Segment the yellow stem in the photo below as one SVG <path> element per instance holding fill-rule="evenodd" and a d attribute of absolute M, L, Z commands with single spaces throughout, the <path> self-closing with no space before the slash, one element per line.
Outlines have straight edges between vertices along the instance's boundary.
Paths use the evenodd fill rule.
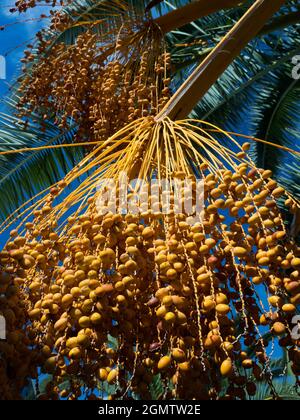
<path fill-rule="evenodd" d="M 29 152 L 36 151 L 40 151 L 50 149 L 55 149 L 73 147 L 79 147 L 89 145 L 98 145 L 102 142 L 98 141 L 93 141 L 95 142 L 85 142 L 70 144 L 63 144 L 48 146 L 44 146 L 32 148 L 27 148 L 10 150 L 2 152 L 0 152 L 0 155 L 7 155 L 19 153 Z"/>
<path fill-rule="evenodd" d="M 249 139 L 254 141 L 259 142 L 278 148 L 286 151 L 296 155 L 300 156 L 300 152 L 297 151 L 287 147 L 274 143 L 264 140 L 251 136 L 250 136 L 228 131 L 227 134 L 245 138 L 245 139 Z M 206 131 L 216 132 L 221 130 L 211 129 L 207 129 Z"/>

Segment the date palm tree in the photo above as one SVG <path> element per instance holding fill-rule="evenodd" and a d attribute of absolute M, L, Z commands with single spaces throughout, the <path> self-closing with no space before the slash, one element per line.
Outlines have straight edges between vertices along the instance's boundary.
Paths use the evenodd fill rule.
<path fill-rule="evenodd" d="M 153 9 L 153 18 L 164 35 L 173 59 L 172 77 L 175 94 L 157 117 L 157 121 L 166 116 L 172 120 L 185 118 L 190 114 L 200 120 L 223 122 L 223 127 L 232 132 L 241 131 L 258 142 L 252 149 L 252 156 L 258 166 L 272 169 L 279 180 L 296 195 L 300 193 L 288 184 L 296 181 L 299 174 L 292 171 L 297 167 L 299 152 L 287 162 L 285 153 L 294 147 L 292 135 L 297 132 L 299 122 L 294 119 L 292 123 L 284 118 L 287 112 L 293 117 L 297 106 L 295 97 L 298 87 L 297 80 L 288 83 L 287 61 L 281 59 L 279 55 L 287 52 L 290 60 L 296 51 L 293 37 L 285 32 L 295 31 L 294 25 L 298 18 L 295 1 L 287 2 L 280 0 L 273 0 L 272 4 L 257 0 L 249 9 L 250 2 L 217 1 L 207 6 L 200 0 L 191 4 L 183 5 L 172 11 L 165 10 L 171 5 L 157 1 L 152 2 L 147 6 L 141 2 L 133 5 L 110 2 L 117 8 L 114 13 L 108 12 L 105 1 L 94 4 L 87 1 L 75 1 L 64 10 L 71 16 L 71 23 L 62 31 L 52 34 L 53 27 L 44 35 L 50 47 L 55 43 L 73 45 L 82 33 L 92 26 L 105 31 L 105 36 L 109 37 L 111 32 L 121 28 L 124 16 L 128 14 L 134 23 L 139 8 L 147 13 Z M 42 109 L 30 114 L 29 120 L 24 123 L 21 119 L 10 115 L 2 115 L 3 150 L 0 154 L 3 163 L 0 183 L 4 189 L 2 204 L 4 213 L 13 210 L 18 204 L 58 179 L 78 162 L 78 158 L 86 152 L 87 145 L 74 144 L 74 137 L 78 132 L 78 127 L 71 117 L 65 119 L 65 125 L 57 127 L 57 118 Z M 23 93 L 19 88 L 14 97 L 10 98 L 9 103 L 13 108 L 17 106 L 18 94 L 22 98 Z M 284 397 L 291 392 L 290 384 L 284 384 L 285 389 L 275 394 Z M 279 78 L 283 89 L 278 97 L 273 90 Z M 282 46 L 274 34 L 278 29 L 282 35 Z M 39 65 L 39 51 L 30 61 Z M 159 379 L 153 386 L 153 394 L 158 393 Z M 279 9 L 281 10 L 270 23 L 264 24 Z M 195 17 L 202 18 L 198 23 L 191 23 Z M 39 178 L 34 184 L 31 178 Z M 47 47 L 42 53 L 47 56 Z M 30 63 L 26 71 L 31 72 Z M 39 176 L 44 164 L 46 168 Z M 272 368 L 277 369 L 277 361 Z M 185 19 L 181 19 L 184 10 Z M 272 151 L 277 140 L 277 147 Z M 299 35 L 296 23 L 296 34 Z M 272 387 L 272 397 L 275 391 Z M 280 139 L 275 139 L 280 134 Z"/>

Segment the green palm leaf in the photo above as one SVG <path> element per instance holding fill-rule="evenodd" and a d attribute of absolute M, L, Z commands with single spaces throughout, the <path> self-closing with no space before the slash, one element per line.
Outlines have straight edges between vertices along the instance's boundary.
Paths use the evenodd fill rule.
<path fill-rule="evenodd" d="M 62 149 L 36 151 L 0 156 L 0 188 L 1 192 L 0 211 L 0 219 L 3 220 L 13 211 L 21 205 L 21 204 L 59 180 L 72 169 L 77 162 L 83 157 L 84 149 L 71 147 Z M 32 148 L 60 144 L 73 143 L 73 135 L 76 129 L 72 129 L 67 132 L 61 133 L 55 125 L 50 122 L 46 122 L 46 128 L 44 132 L 41 132 L 39 127 L 35 123 L 30 124 L 25 131 L 19 120 L 10 115 L 0 114 L 0 150 L 3 152 L 15 149 Z"/>

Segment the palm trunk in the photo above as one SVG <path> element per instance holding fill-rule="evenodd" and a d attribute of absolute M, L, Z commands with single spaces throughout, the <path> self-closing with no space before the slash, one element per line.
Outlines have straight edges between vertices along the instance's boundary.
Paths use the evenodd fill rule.
<path fill-rule="evenodd" d="M 218 11 L 223 9 L 230 8 L 234 7 L 244 2 L 244 0 L 197 0 L 185 6 L 175 10 L 162 16 L 158 18 L 154 21 L 160 28 L 163 33 L 167 33 L 183 26 L 202 17 Z"/>
<path fill-rule="evenodd" d="M 257 0 L 252 6 L 207 57 L 197 68 L 180 88 L 161 112 L 156 118 L 158 120 L 168 117 L 174 120 L 186 118 L 195 106 L 207 92 L 215 82 L 240 53 L 245 46 L 258 34 L 268 20 L 275 13 L 276 13 L 287 0 Z"/>

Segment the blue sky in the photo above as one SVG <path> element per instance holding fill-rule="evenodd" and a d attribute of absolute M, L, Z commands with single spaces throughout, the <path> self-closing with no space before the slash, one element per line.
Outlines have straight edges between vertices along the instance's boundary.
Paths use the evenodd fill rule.
<path fill-rule="evenodd" d="M 49 7 L 46 8 L 42 6 L 31 9 L 25 14 L 19 15 L 18 13 L 12 14 L 9 11 L 13 4 L 13 0 L 1 0 L 6 3 L 0 7 L 0 26 L 10 25 L 0 32 L 0 55 L 5 56 L 6 66 L 6 80 L 0 80 L 0 111 L 5 111 L 5 107 L 2 101 L 7 95 L 9 92 L 9 88 L 21 71 L 20 59 L 23 57 L 23 53 L 28 43 L 32 42 L 35 35 L 49 20 L 43 19 L 38 19 L 42 13 L 46 13 L 49 11 Z M 0 242 L 0 247 L 5 241 L 5 235 L 1 235 Z M 30 19 L 35 19 L 32 21 L 27 21 Z"/>
<path fill-rule="evenodd" d="M 0 96 L 2 100 L 8 92 L 9 87 L 20 73 L 21 69 L 20 60 L 22 58 L 24 49 L 26 49 L 26 45 L 32 41 L 37 31 L 41 29 L 49 20 L 43 19 L 38 19 L 42 13 L 48 14 L 49 8 L 41 6 L 28 10 L 27 13 L 20 15 L 17 13 L 11 14 L 8 10 L 12 7 L 13 1 L 7 0 L 1 0 L 6 3 L 0 7 L 0 26 L 10 25 L 0 32 L 0 55 L 5 56 L 6 62 L 6 80 L 0 80 Z"/>

